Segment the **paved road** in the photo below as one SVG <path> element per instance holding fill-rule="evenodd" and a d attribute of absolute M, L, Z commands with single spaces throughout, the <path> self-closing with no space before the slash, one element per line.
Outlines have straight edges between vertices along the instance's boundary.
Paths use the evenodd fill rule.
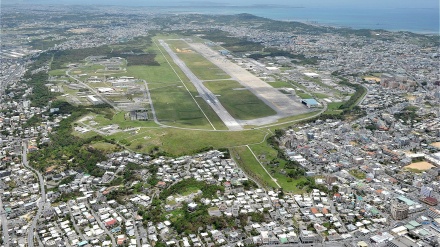
<path fill-rule="evenodd" d="M 2 231 L 3 245 L 6 247 L 10 246 L 9 245 L 9 241 L 10 241 L 9 237 L 8 228 L 8 224 L 7 220 L 6 213 L 4 210 L 1 197 L 0 195 L 0 215 L 2 227 Z"/>
<path fill-rule="evenodd" d="M 47 204 L 51 204 L 46 202 L 45 182 L 40 172 L 36 170 L 29 166 L 27 158 L 27 141 L 23 141 L 22 161 L 23 165 L 28 169 L 32 171 L 37 174 L 37 177 L 39 182 L 40 188 L 40 192 L 41 196 L 37 203 L 37 205 L 38 209 L 36 214 L 32 221 L 32 222 L 28 230 L 27 242 L 29 247 L 34 246 L 34 234 L 37 223 L 43 211 Z"/>
<path fill-rule="evenodd" d="M 20 77 L 24 74 L 25 70 L 24 66 L 22 65 L 17 65 L 16 69 L 12 72 L 9 74 L 7 78 L 0 82 L 0 96 L 3 95 L 4 92 L 8 85 L 13 82 L 17 82 Z"/>
<path fill-rule="evenodd" d="M 117 246 L 116 243 L 116 241 L 112 233 L 106 228 L 104 224 L 98 216 L 90 206 L 87 203 L 85 204 L 87 208 L 91 213 L 96 220 L 98 224 L 111 239 L 112 245 L 113 246 Z"/>
<path fill-rule="evenodd" d="M 221 104 L 213 93 L 203 85 L 203 82 L 198 78 L 192 72 L 186 65 L 171 49 L 163 40 L 159 40 L 161 45 L 167 52 L 171 57 L 176 65 L 180 68 L 194 85 L 198 92 L 201 97 L 207 102 L 220 118 L 229 129 L 230 130 L 243 130 L 242 126 L 233 118 Z"/>
<path fill-rule="evenodd" d="M 66 75 L 73 79 L 80 84 L 88 88 L 91 92 L 97 96 L 104 102 L 113 107 L 115 110 L 120 111 L 120 108 L 118 107 L 113 103 L 108 100 L 93 88 L 88 85 L 75 77 L 74 77 L 69 74 L 71 69 L 67 70 L 66 71 Z"/>
<path fill-rule="evenodd" d="M 258 77 L 235 63 L 230 61 L 216 51 L 213 50 L 205 44 L 201 43 L 187 43 L 189 46 L 200 54 L 209 61 L 221 69 L 239 83 L 246 88 L 267 105 L 277 112 L 279 116 L 285 117 L 309 112 L 309 109 L 304 107 L 301 103 L 292 99 L 267 83 L 262 80 Z"/>
<path fill-rule="evenodd" d="M 163 125 L 158 121 L 151 97 L 150 91 L 149 91 L 147 82 L 145 81 L 144 80 L 145 90 L 145 101 L 146 99 L 149 103 L 151 108 L 151 110 L 153 117 L 154 122 L 159 125 Z"/>
<path fill-rule="evenodd" d="M 133 213 L 132 217 L 134 229 L 136 240 L 136 246 L 143 246 L 141 245 L 140 236 L 138 230 L 138 225 L 135 218 L 136 218 L 136 213 Z"/>
<path fill-rule="evenodd" d="M 73 227 L 74 225 L 75 230 L 82 239 L 83 240 L 88 240 L 83 234 L 79 228 L 75 219 L 73 219 L 73 216 L 71 220 L 73 223 Z M 67 203 L 67 205 L 70 215 L 73 215 L 70 203 L 71 202 Z"/>

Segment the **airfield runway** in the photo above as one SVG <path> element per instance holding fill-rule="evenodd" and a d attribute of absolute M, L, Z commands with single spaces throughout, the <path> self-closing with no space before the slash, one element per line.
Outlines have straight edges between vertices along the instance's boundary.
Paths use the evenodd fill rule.
<path fill-rule="evenodd" d="M 159 40 L 161 45 L 171 57 L 176 65 L 180 68 L 195 86 L 200 96 L 207 102 L 220 118 L 229 129 L 230 130 L 243 130 L 242 126 L 235 120 L 221 104 L 218 100 L 216 96 L 208 89 L 204 86 L 202 81 L 194 75 L 194 74 L 186 65 L 172 50 L 167 43 L 166 44 L 163 40 Z"/>
<path fill-rule="evenodd" d="M 202 55 L 211 62 L 220 68 L 234 79 L 249 90 L 269 106 L 277 112 L 278 117 L 283 117 L 302 114 L 311 111 L 306 108 L 300 103 L 290 98 L 245 69 L 230 61 L 216 51 L 214 51 L 206 45 L 202 43 L 187 43 L 190 47 Z"/>

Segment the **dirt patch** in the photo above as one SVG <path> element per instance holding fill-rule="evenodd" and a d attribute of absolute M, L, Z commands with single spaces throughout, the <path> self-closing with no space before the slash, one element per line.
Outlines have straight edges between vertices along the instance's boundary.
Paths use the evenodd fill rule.
<path fill-rule="evenodd" d="M 364 77 L 365 80 L 370 81 L 380 82 L 382 80 L 378 77 L 374 77 L 370 76 L 368 77 Z"/>
<path fill-rule="evenodd" d="M 436 143 L 431 143 L 430 145 L 436 148 L 439 148 L 440 150 L 440 142 L 434 142 Z"/>
<path fill-rule="evenodd" d="M 416 162 L 418 163 L 413 163 L 409 165 L 404 167 L 404 169 L 413 169 L 423 171 L 428 170 L 434 167 L 435 166 L 427 162 Z"/>
<path fill-rule="evenodd" d="M 194 51 L 187 49 L 182 49 L 176 48 L 176 52 L 181 53 L 190 53 Z"/>
<path fill-rule="evenodd" d="M 405 98 L 411 101 L 412 101 L 416 99 L 416 97 L 410 94 L 409 93 L 406 97 L 405 95 Z"/>

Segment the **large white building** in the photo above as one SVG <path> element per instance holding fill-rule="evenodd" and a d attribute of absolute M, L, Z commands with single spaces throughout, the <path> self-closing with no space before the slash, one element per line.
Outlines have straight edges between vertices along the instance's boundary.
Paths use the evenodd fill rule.
<path fill-rule="evenodd" d="M 396 201 L 393 201 L 391 204 L 391 213 L 392 217 L 396 220 L 402 220 L 408 217 L 409 210 L 409 206 L 407 204 Z"/>

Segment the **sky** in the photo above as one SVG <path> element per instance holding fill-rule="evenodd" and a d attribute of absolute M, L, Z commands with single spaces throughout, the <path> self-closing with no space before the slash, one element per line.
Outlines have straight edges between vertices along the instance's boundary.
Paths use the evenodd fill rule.
<path fill-rule="evenodd" d="M 163 6 L 194 5 L 212 5 L 221 4 L 242 5 L 265 4 L 286 5 L 308 7 L 331 7 L 362 8 L 439 8 L 439 0 L 269 0 L 271 1 L 263 0 L 213 0 L 209 1 L 187 0 L 182 1 L 174 0 L 91 0 L 1 0 L 1 2 L 6 4 L 11 3 L 22 3 L 45 4 L 85 4 L 108 5 L 146 6 Z"/>

